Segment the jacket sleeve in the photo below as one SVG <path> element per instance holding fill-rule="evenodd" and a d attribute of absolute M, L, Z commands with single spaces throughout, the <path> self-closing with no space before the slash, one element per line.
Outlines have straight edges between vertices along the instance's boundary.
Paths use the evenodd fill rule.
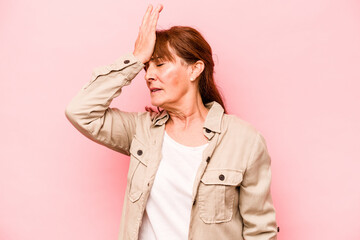
<path fill-rule="evenodd" d="M 120 95 L 123 86 L 129 85 L 131 81 L 143 68 L 144 64 L 137 59 L 133 54 L 127 54 L 117 59 L 113 64 L 95 68 L 92 73 L 92 77 L 73 98 L 67 106 L 65 110 L 65 114 L 67 118 L 77 130 L 90 139 L 98 143 L 123 154 L 130 155 L 129 150 L 134 133 L 135 135 L 136 121 L 139 113 L 135 112 L 128 112 L 122 111 L 116 108 L 110 108 L 109 106 L 113 99 Z"/>
<path fill-rule="evenodd" d="M 240 187 L 239 200 L 239 209 L 243 219 L 243 236 L 245 240 L 277 240 L 277 225 L 275 217 L 275 210 L 273 204 L 270 190 L 271 180 L 271 168 L 270 170 L 271 159 L 269 155 L 264 137 L 258 132 L 256 138 L 248 166 L 244 174 L 243 180 Z"/>

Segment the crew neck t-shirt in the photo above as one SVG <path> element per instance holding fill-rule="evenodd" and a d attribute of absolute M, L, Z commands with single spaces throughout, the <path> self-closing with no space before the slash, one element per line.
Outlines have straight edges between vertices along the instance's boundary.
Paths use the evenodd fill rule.
<path fill-rule="evenodd" d="M 199 146 L 194 147 L 186 146 L 177 142 L 168 135 L 165 130 L 162 148 L 162 156 L 146 206 L 139 234 L 139 240 L 164 240 L 187 239 L 188 235 L 192 202 L 192 194 L 193 186 L 196 174 L 202 159 L 203 150 L 207 147 L 209 143 Z"/>

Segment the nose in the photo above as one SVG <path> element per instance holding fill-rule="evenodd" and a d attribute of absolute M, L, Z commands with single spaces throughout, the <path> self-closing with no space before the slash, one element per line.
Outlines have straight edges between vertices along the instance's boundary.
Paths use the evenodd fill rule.
<path fill-rule="evenodd" d="M 149 64 L 148 68 L 147 69 L 144 77 L 147 82 L 153 80 L 157 79 L 156 78 L 156 76 L 152 66 L 151 65 L 153 64 Z"/>

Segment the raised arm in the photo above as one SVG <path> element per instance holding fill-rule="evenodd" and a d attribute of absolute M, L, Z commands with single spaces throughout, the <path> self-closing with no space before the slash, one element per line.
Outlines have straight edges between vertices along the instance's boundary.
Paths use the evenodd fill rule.
<path fill-rule="evenodd" d="M 150 58 L 154 50 L 156 34 L 155 33 L 158 18 L 163 6 L 159 4 L 153 12 L 153 8 L 150 4 L 143 18 L 133 53 L 125 55 L 116 60 L 113 64 L 96 68 L 93 72 L 91 80 L 82 87 L 82 88 L 66 107 L 65 114 L 69 121 L 83 134 L 92 140 L 109 148 L 124 154 L 129 155 L 130 144 L 135 133 L 137 118 L 140 113 L 122 111 L 116 108 L 110 108 L 109 106 L 113 99 L 121 94 L 123 87 L 130 84 L 133 78 L 143 69 L 144 65 Z"/>
<path fill-rule="evenodd" d="M 109 148 L 124 154 L 129 155 L 129 147 L 135 132 L 137 112 L 125 112 L 115 108 L 110 108 L 109 106 L 113 99 L 121 94 L 123 86 L 129 85 L 132 80 L 145 65 L 131 54 L 128 54 L 119 58 L 112 64 L 107 66 L 103 66 L 95 69 L 92 74 L 92 79 L 82 87 L 82 88 L 67 106 L 65 112 L 66 116 L 76 129 L 92 140 Z"/>

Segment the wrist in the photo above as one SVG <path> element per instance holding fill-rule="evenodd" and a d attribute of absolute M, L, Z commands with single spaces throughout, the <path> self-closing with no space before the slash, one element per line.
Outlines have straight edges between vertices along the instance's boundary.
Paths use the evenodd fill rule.
<path fill-rule="evenodd" d="M 147 62 L 144 57 L 143 57 L 139 54 L 135 52 L 133 52 L 134 57 L 144 64 Z"/>

